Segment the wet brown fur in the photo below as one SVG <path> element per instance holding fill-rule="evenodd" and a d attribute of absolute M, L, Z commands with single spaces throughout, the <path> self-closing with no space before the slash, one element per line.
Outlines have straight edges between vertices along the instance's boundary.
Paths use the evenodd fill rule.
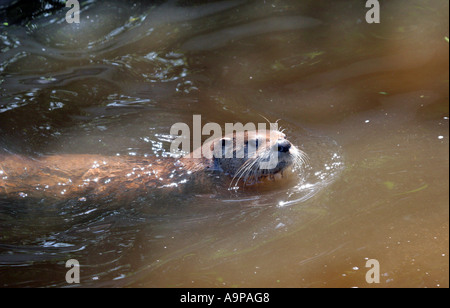
<path fill-rule="evenodd" d="M 140 157 L 108 157 L 97 155 L 57 155 L 41 157 L 37 159 L 26 158 L 19 155 L 0 155 L 0 195 L 23 197 L 52 197 L 59 198 L 78 197 L 82 199 L 86 194 L 93 194 L 97 195 L 130 192 L 148 191 L 150 189 L 175 186 L 184 179 L 203 178 L 205 171 L 216 170 L 235 176 L 241 166 L 246 162 L 248 158 L 192 158 L 194 153 L 202 150 L 198 149 L 189 155 L 179 160 L 174 158 Z M 261 151 L 273 145 L 268 131 L 263 138 L 264 142 Z M 245 132 L 244 139 L 244 144 L 256 136 L 255 132 Z M 220 146 L 222 138 L 205 145 L 213 151 L 215 146 Z M 235 133 L 232 138 L 235 150 L 237 136 Z M 278 132 L 280 138 L 285 138 L 284 134 Z"/>

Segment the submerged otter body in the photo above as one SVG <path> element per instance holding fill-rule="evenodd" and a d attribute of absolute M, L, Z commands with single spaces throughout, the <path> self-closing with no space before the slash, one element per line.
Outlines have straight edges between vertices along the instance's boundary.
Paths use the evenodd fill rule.
<path fill-rule="evenodd" d="M 169 184 L 175 176 L 179 178 L 188 176 L 185 166 L 173 158 L 150 158 L 108 157 L 97 155 L 59 155 L 44 157 L 37 159 L 30 159 L 15 155 L 11 156 L 0 157 L 0 195 L 24 197 L 46 197 L 63 198 L 78 197 L 82 198 L 87 195 L 105 195 L 118 191 L 131 193 L 164 186 Z"/>
<path fill-rule="evenodd" d="M 236 133 L 220 139 L 214 140 L 187 156 L 179 159 L 168 157 L 150 157 L 146 158 L 132 157 L 108 157 L 97 155 L 55 155 L 32 159 L 14 155 L 0 156 L 0 195 L 10 196 L 44 198 L 42 197 L 65 198 L 77 197 L 81 200 L 87 195 L 136 194 L 159 188 L 177 187 L 188 182 L 204 181 L 210 172 L 217 172 L 225 174 L 231 179 L 230 187 L 236 187 L 240 182 L 245 185 L 254 184 L 281 173 L 291 165 L 300 166 L 304 161 L 304 153 L 299 150 L 288 141 L 283 133 L 276 131 L 275 138 L 270 138 L 270 131 L 259 135 L 255 132 Z M 270 169 L 261 169 L 261 161 L 271 150 L 277 153 L 278 162 Z M 225 154 L 225 141 L 230 141 L 234 146 L 230 157 Z M 200 152 L 206 148 L 210 149 L 215 153 L 211 158 L 203 157 Z M 255 145 L 256 151 L 252 157 L 248 150 L 250 145 Z M 242 137 L 243 145 L 237 145 L 237 140 Z M 244 153 L 243 157 L 236 156 L 240 150 Z"/>

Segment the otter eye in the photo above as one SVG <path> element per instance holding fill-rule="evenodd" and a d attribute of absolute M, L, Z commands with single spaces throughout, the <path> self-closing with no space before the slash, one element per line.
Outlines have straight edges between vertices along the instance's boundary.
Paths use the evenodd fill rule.
<path fill-rule="evenodd" d="M 233 141 L 229 138 L 221 138 L 223 139 L 219 139 L 221 140 L 219 141 L 222 147 L 223 148 L 227 146 L 227 144 L 229 144 Z"/>
<path fill-rule="evenodd" d="M 254 138 L 256 139 L 250 139 L 248 142 L 248 144 L 252 146 L 256 149 L 258 149 L 259 145 L 260 145 L 260 141 L 259 138 Z"/>

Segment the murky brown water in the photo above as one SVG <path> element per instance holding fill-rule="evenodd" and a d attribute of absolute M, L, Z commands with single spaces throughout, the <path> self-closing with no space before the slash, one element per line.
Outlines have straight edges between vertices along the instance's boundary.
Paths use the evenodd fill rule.
<path fill-rule="evenodd" d="M 366 24 L 364 1 L 265 1 L 172 1 L 149 4 L 125 2 L 82 1 L 81 24 L 66 24 L 64 8 L 39 14 L 31 19 L 19 19 L 5 8 L 0 8 L 4 21 L 0 27 L 0 150 L 30 156 L 64 153 L 115 155 L 162 155 L 170 149 L 169 127 L 178 122 L 192 123 L 192 114 L 201 114 L 203 122 L 262 122 L 260 114 L 274 121 L 279 119 L 290 140 L 309 154 L 310 166 L 292 181 L 277 183 L 271 187 L 232 193 L 222 187 L 196 188 L 186 195 L 167 195 L 156 192 L 124 203 L 108 197 L 100 201 L 8 199 L 0 197 L 0 286 L 65 286 L 66 260 L 77 259 L 81 265 L 81 286 L 220 287 L 449 287 L 449 131 L 448 92 L 449 86 L 448 1 L 383 1 L 380 24 Z M 365 281 L 367 259 L 380 261 L 381 283 L 369 284 Z"/>

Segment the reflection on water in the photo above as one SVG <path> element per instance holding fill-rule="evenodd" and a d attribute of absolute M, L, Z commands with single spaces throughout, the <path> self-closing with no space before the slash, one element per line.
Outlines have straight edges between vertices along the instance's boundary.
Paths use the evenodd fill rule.
<path fill-rule="evenodd" d="M 302 172 L 264 186 L 232 192 L 221 186 L 218 178 L 201 187 L 192 186 L 187 194 L 168 194 L 156 189 L 134 199 L 118 200 L 109 195 L 101 199 L 35 200 L 24 195 L 13 200 L 0 195 L 0 286 L 65 286 L 66 260 L 77 259 L 82 266 L 81 286 L 210 287 L 374 287 L 365 282 L 365 261 L 376 258 L 381 264 L 381 287 L 448 287 L 448 41 L 448 1 L 390 1 L 382 6 L 381 25 L 368 25 L 364 19 L 366 8 L 358 1 L 272 1 L 159 1 L 151 3 L 120 1 L 82 1 L 81 24 L 66 24 L 65 9 L 53 3 L 45 9 L 30 4 L 18 15 L 15 1 L 0 6 L 0 151 L 33 157 L 66 153 L 158 157 L 166 155 L 171 141 L 170 128 L 176 122 L 190 123 L 193 114 L 200 114 L 208 122 L 261 122 L 261 114 L 274 121 L 279 119 L 290 141 L 306 152 L 311 160 Z"/>

